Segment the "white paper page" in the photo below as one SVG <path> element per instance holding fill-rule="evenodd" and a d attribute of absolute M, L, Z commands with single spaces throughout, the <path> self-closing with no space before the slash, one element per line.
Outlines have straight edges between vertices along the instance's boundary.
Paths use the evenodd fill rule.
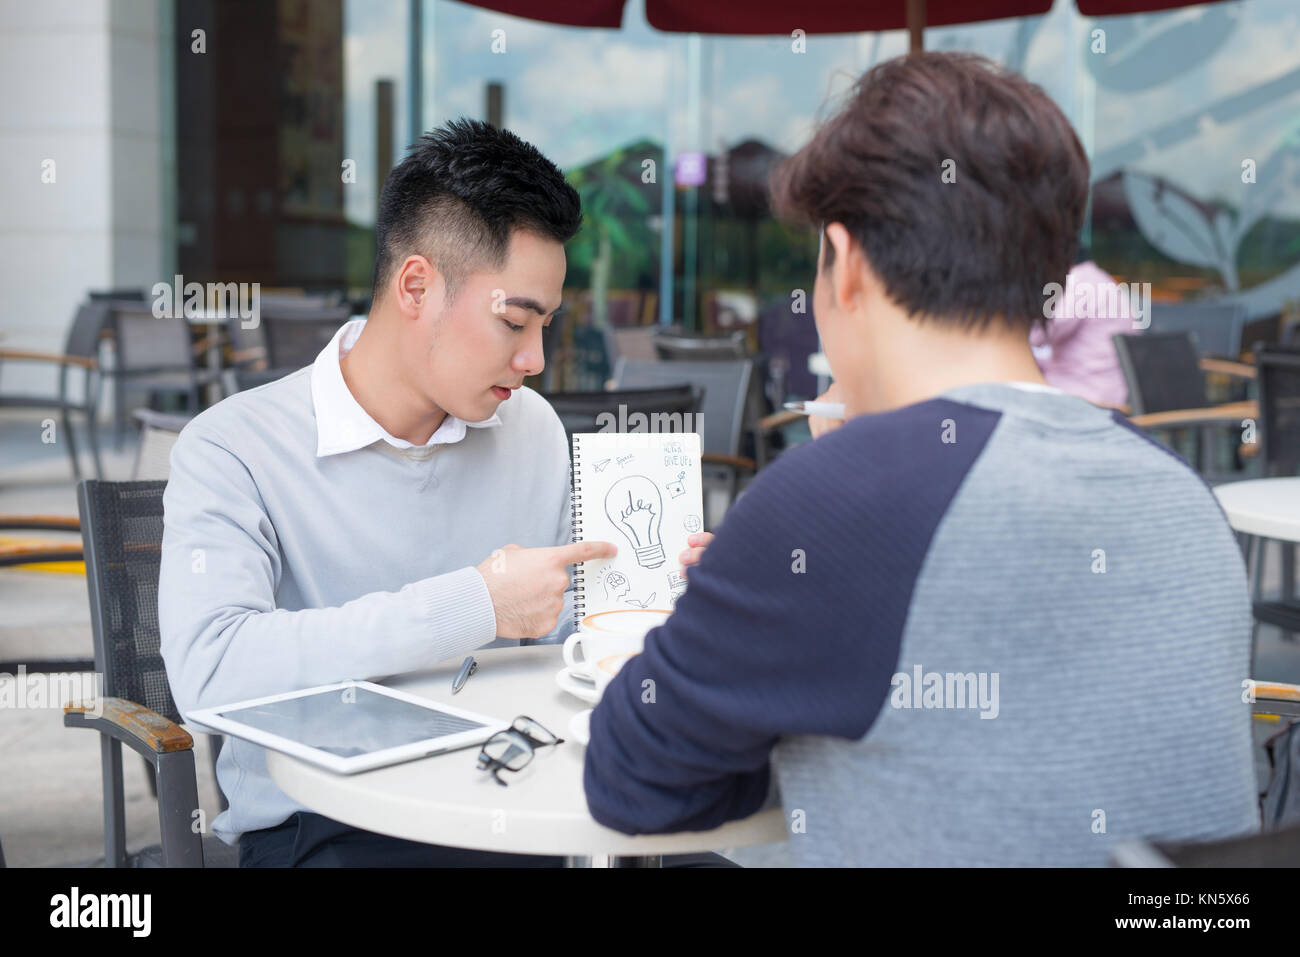
<path fill-rule="evenodd" d="M 619 548 L 617 557 L 582 563 L 574 572 L 583 578 L 585 615 L 607 610 L 643 607 L 670 610 L 686 586 L 678 557 L 687 547 L 687 536 L 703 529 L 703 501 L 699 435 L 695 433 L 602 433 L 580 433 L 574 435 L 575 507 L 579 512 L 578 540 L 611 541 Z"/>

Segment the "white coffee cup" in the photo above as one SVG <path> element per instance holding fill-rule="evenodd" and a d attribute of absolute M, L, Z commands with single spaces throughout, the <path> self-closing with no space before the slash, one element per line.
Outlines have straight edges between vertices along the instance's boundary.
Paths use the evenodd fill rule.
<path fill-rule="evenodd" d="M 666 621 L 672 611 L 665 609 L 618 609 L 585 616 L 577 631 L 567 638 L 563 647 L 564 662 L 570 672 L 593 680 L 600 692 L 629 658 L 641 652 L 647 632 Z"/>
<path fill-rule="evenodd" d="M 598 695 L 602 695 L 608 685 L 626 663 L 636 656 L 638 652 L 619 652 L 596 659 L 592 671 L 594 684 Z"/>

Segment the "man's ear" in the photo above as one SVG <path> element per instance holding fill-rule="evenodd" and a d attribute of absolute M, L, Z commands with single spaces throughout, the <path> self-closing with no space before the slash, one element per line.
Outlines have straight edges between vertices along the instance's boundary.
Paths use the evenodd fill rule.
<path fill-rule="evenodd" d="M 847 311 L 854 310 L 864 289 L 863 269 L 865 262 L 861 249 L 843 224 L 836 222 L 826 224 L 824 232 L 825 240 L 833 249 L 833 261 L 826 276 L 833 301 L 837 308 Z"/>
<path fill-rule="evenodd" d="M 399 313 L 410 318 L 418 318 L 428 306 L 439 307 L 445 288 L 443 278 L 434 265 L 425 257 L 413 254 L 403 261 L 394 278 L 394 293 Z"/>

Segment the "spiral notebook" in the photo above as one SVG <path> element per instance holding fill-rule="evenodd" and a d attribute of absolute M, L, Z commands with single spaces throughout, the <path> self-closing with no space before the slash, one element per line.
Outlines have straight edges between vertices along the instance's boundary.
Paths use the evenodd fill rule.
<path fill-rule="evenodd" d="M 574 575 L 574 627 L 588 614 L 615 609 L 652 608 L 671 610 L 686 587 L 678 555 L 687 548 L 687 536 L 703 529 L 703 504 L 700 436 L 696 433 L 633 433 L 603 432 L 572 435 L 573 489 L 573 541 L 593 540 L 614 542 L 619 552 L 614 558 L 577 563 Z"/>

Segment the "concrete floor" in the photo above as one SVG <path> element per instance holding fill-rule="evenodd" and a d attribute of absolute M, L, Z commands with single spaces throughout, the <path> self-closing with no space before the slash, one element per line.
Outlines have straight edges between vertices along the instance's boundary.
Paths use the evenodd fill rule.
<path fill-rule="evenodd" d="M 61 708 L 40 710 L 0 709 L 0 836 L 7 864 L 12 867 L 103 866 L 103 842 L 99 741 L 93 732 L 63 728 Z M 0 570 L 0 662 L 93 656 L 85 581 L 81 576 L 18 569 Z M 41 443 L 39 418 L 15 413 L 0 413 L 0 513 L 77 515 L 75 486 L 63 446 Z M 143 761 L 131 752 L 124 755 L 127 845 L 133 851 L 158 841 L 157 806 L 149 793 Z M 1271 628 L 1259 628 L 1256 674 L 1270 679 L 1300 683 L 1300 645 Z M 207 738 L 201 734 L 195 744 L 200 801 L 209 822 L 219 813 L 218 794 L 211 768 Z M 123 480 L 131 477 L 135 448 L 129 439 L 121 451 L 105 448 L 105 479 Z M 1265 588 L 1277 591 L 1280 561 L 1272 555 L 1267 563 L 1272 575 Z M 1276 728 L 1256 722 L 1258 740 Z M 84 474 L 90 475 L 89 454 L 82 455 Z M 1259 772 L 1263 781 L 1266 770 L 1260 759 Z"/>
<path fill-rule="evenodd" d="M 0 708 L 0 841 L 8 867 L 102 866 L 104 854 L 99 736 L 92 731 L 64 728 L 61 707 L 36 710 Z M 85 579 L 81 576 L 24 569 L 4 569 L 0 571 L 0 662 L 94 657 Z M 8 412 L 0 414 L 0 514 L 77 515 L 76 494 L 68 457 L 63 445 L 41 443 L 40 417 Z M 132 852 L 159 841 L 156 803 L 149 792 L 144 761 L 124 748 L 123 767 L 127 846 Z M 219 813 L 218 794 L 211 766 L 207 735 L 197 736 L 195 757 L 201 806 L 209 822 Z M 104 428 L 104 479 L 130 479 L 135 455 L 134 436 L 128 437 L 121 451 L 111 449 L 111 428 Z M 73 542 L 79 538 L 55 533 L 7 532 L 6 537 L 36 537 Z M 83 475 L 92 476 L 93 468 L 82 430 L 78 427 Z"/>

